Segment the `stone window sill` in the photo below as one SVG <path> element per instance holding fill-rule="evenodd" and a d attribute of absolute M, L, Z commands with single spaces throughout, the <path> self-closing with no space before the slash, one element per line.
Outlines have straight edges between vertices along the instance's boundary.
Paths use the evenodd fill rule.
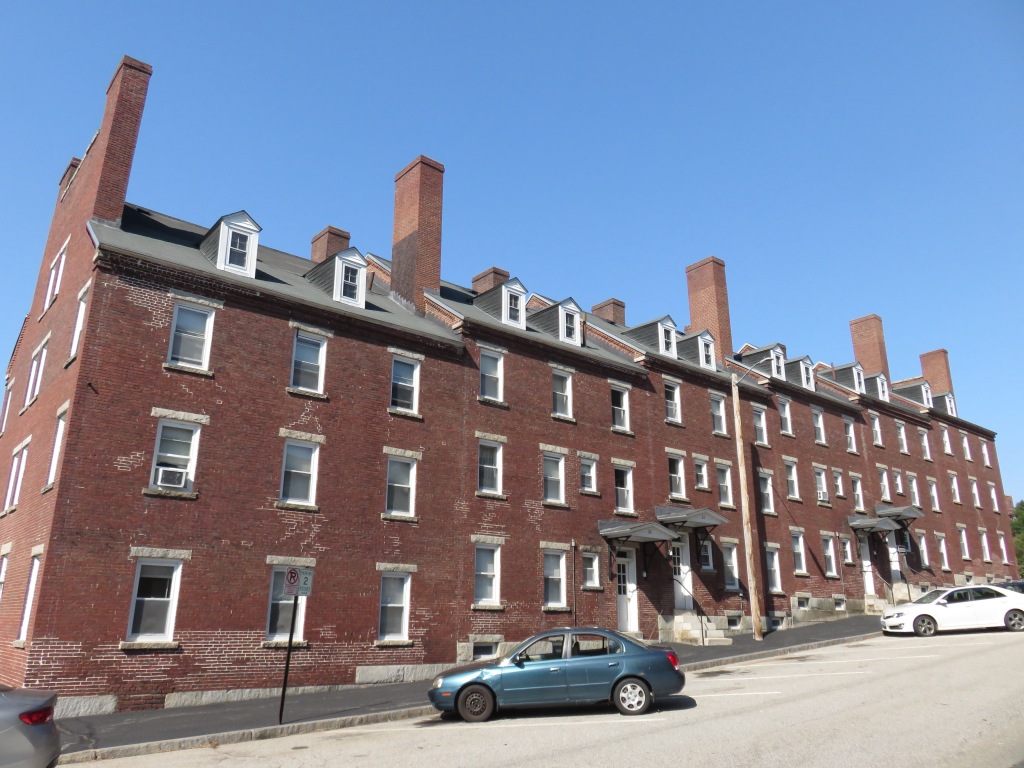
<path fill-rule="evenodd" d="M 546 508 L 569 509 L 569 505 L 567 503 L 554 501 L 546 501 L 542 501 L 542 506 Z"/>
<path fill-rule="evenodd" d="M 730 436 L 727 432 L 713 431 L 712 434 L 713 436 L 727 439 L 731 437 Z"/>
<path fill-rule="evenodd" d="M 794 576 L 805 578 L 807 578 L 811 575 L 808 572 L 804 571 L 794 571 Z"/>
<path fill-rule="evenodd" d="M 280 501 L 276 501 L 274 504 L 275 509 L 293 511 L 313 512 L 315 513 L 320 511 L 318 505 L 314 505 L 299 503 Z"/>
<path fill-rule="evenodd" d="M 142 488 L 142 495 L 152 497 L 164 498 L 180 500 L 196 500 L 199 496 L 198 492 L 175 491 L 159 488 Z"/>
<path fill-rule="evenodd" d="M 12 648 L 24 649 L 26 646 L 26 641 L 22 640 L 14 640 L 11 644 Z"/>
<path fill-rule="evenodd" d="M 261 647 L 265 649 L 287 649 L 289 645 L 288 640 L 265 640 L 261 642 Z M 294 640 L 291 644 L 291 648 L 307 648 L 309 644 L 307 640 Z"/>
<path fill-rule="evenodd" d="M 388 513 L 381 513 L 381 521 L 387 521 L 419 524 L 419 518 L 414 515 L 407 515 Z"/>
<path fill-rule="evenodd" d="M 736 510 L 736 506 L 732 504 L 724 503 L 720 503 L 719 506 L 722 509 L 735 511 Z"/>
<path fill-rule="evenodd" d="M 477 397 L 478 402 L 484 405 L 509 410 L 510 406 L 507 402 L 481 396 Z"/>
<path fill-rule="evenodd" d="M 502 603 L 497 604 L 481 603 L 473 603 L 471 606 L 471 610 L 475 611 L 494 612 L 504 612 L 506 609 L 506 605 Z"/>
<path fill-rule="evenodd" d="M 286 393 L 295 396 L 321 400 L 325 401 L 329 401 L 328 394 L 311 390 L 293 387 L 286 387 L 285 389 Z"/>
<path fill-rule="evenodd" d="M 581 589 L 586 592 L 604 592 L 604 587 L 599 585 L 593 585 L 589 586 L 584 584 Z"/>
<path fill-rule="evenodd" d="M 840 575 L 835 573 L 831 574 L 825 574 L 825 578 L 827 579 L 834 580 L 838 580 L 840 579 Z"/>
<path fill-rule="evenodd" d="M 417 412 L 393 406 L 388 408 L 388 413 L 392 415 L 420 421 L 423 421 L 423 416 Z"/>
<path fill-rule="evenodd" d="M 502 501 L 507 501 L 507 495 L 500 493 L 485 491 L 478 491 L 475 493 L 475 497 Z"/>
<path fill-rule="evenodd" d="M 778 513 L 776 511 L 772 510 L 764 510 L 760 512 L 764 516 L 778 517 Z"/>
<path fill-rule="evenodd" d="M 52 490 L 55 486 L 56 485 L 52 482 L 46 485 L 42 488 L 40 494 L 44 494 Z"/>
<path fill-rule="evenodd" d="M 601 497 L 601 493 L 597 491 L 591 490 L 581 489 L 578 491 L 580 495 L 595 497 L 599 498 Z"/>
<path fill-rule="evenodd" d="M 679 420 L 665 418 L 665 423 L 670 426 L 677 427 L 682 427 L 686 426 Z"/>
<path fill-rule="evenodd" d="M 688 503 L 689 501 L 688 497 L 681 495 L 670 494 L 669 499 L 670 502 L 679 502 Z"/>
<path fill-rule="evenodd" d="M 76 354 L 70 356 L 63 364 L 63 368 L 66 369 L 76 360 L 78 355 Z"/>
<path fill-rule="evenodd" d="M 542 606 L 542 613 L 569 613 L 571 610 L 569 606 Z"/>
<path fill-rule="evenodd" d="M 769 443 L 761 442 L 755 442 L 755 446 L 761 448 L 771 448 L 770 444 Z"/>
<path fill-rule="evenodd" d="M 571 416 L 562 414 L 551 413 L 551 417 L 553 420 L 560 421 L 568 423 L 576 424 L 577 422 L 575 418 Z"/>
<path fill-rule="evenodd" d="M 180 650 L 180 643 L 173 641 L 123 641 L 119 643 L 119 650 L 128 651 L 139 651 Z"/>
<path fill-rule="evenodd" d="M 408 648 L 414 646 L 414 642 L 411 640 L 376 640 L 373 645 L 378 648 Z"/>
<path fill-rule="evenodd" d="M 825 507 L 831 509 L 833 505 L 829 502 L 822 501 L 818 501 L 817 506 L 821 507 Z"/>
<path fill-rule="evenodd" d="M 17 505 L 13 505 L 7 508 L 0 511 L 0 517 L 6 516 L 14 513 L 17 509 Z"/>
<path fill-rule="evenodd" d="M 215 373 L 211 370 L 195 368 L 187 366 L 165 362 L 162 365 L 163 369 L 167 371 L 172 371 L 185 373 L 213 379 Z"/>
<path fill-rule="evenodd" d="M 615 510 L 613 514 L 617 516 L 635 518 L 639 517 L 638 513 L 630 510 Z"/>
<path fill-rule="evenodd" d="M 627 428 L 613 426 L 611 430 L 613 433 L 631 437 L 635 436 L 635 433 L 631 430 Z"/>

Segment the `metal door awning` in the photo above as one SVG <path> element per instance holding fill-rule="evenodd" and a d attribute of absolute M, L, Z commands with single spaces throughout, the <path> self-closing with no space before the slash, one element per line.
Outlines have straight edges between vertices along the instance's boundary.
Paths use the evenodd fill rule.
<path fill-rule="evenodd" d="M 897 507 L 881 505 L 876 505 L 875 510 L 877 516 L 890 519 L 899 522 L 908 521 L 925 517 L 923 511 L 914 506 L 903 506 Z"/>
<path fill-rule="evenodd" d="M 679 538 L 677 534 L 658 522 L 625 522 L 617 520 L 598 521 L 599 534 L 605 539 L 641 543 L 668 541 L 674 541 Z"/>
<path fill-rule="evenodd" d="M 892 519 L 885 517 L 873 517 L 857 516 L 856 515 L 848 517 L 848 523 L 851 529 L 858 532 L 873 533 L 886 533 L 901 530 L 901 526 Z"/>
<path fill-rule="evenodd" d="M 675 507 L 656 507 L 655 512 L 658 522 L 662 524 L 694 529 L 701 528 L 712 528 L 728 522 L 728 518 L 713 510 L 705 508 L 691 509 L 683 509 Z"/>

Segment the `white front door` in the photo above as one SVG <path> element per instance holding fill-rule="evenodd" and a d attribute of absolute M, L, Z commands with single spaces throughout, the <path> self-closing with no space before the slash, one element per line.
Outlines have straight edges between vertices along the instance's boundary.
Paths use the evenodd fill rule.
<path fill-rule="evenodd" d="M 693 610 L 692 591 L 692 575 L 690 561 L 690 552 L 688 534 L 682 534 L 679 543 L 673 545 L 671 551 L 671 557 L 676 610 Z"/>
<path fill-rule="evenodd" d="M 864 591 L 865 595 L 876 595 L 872 567 L 869 543 L 867 537 L 862 537 L 860 540 L 860 547 L 861 565 L 864 583 Z"/>
<path fill-rule="evenodd" d="M 638 618 L 636 565 L 635 550 L 619 550 L 616 555 L 617 587 L 618 629 L 625 632 L 635 632 L 639 629 Z"/>

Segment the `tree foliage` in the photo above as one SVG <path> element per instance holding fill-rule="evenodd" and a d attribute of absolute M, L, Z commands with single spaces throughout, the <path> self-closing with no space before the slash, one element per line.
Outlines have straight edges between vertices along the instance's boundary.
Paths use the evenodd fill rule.
<path fill-rule="evenodd" d="M 1018 567 L 1024 576 L 1024 500 L 1018 502 L 1015 508 L 1011 524 L 1015 547 Z"/>

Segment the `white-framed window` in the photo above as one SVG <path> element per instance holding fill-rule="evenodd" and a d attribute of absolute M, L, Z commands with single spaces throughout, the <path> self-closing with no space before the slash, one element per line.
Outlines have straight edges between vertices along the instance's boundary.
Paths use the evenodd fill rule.
<path fill-rule="evenodd" d="M 502 447 L 501 443 L 485 441 L 480 441 L 478 449 L 478 481 L 477 490 L 480 492 L 498 494 L 502 493 Z"/>
<path fill-rule="evenodd" d="M 999 497 L 996 488 L 995 482 L 988 482 L 991 503 L 993 511 L 1000 512 Z"/>
<path fill-rule="evenodd" d="M 909 473 L 908 474 L 909 495 L 911 504 L 914 506 L 921 507 L 918 481 L 916 475 Z"/>
<path fill-rule="evenodd" d="M 565 498 L 564 489 L 564 458 L 561 454 L 545 453 L 543 457 L 543 497 L 544 501 L 556 503 L 564 503 Z"/>
<path fill-rule="evenodd" d="M 182 562 L 177 560 L 145 558 L 137 561 L 127 637 L 128 641 L 171 641 L 173 637 Z"/>
<path fill-rule="evenodd" d="M 700 543 L 699 554 L 699 558 L 700 566 L 702 571 L 714 571 L 713 544 L 711 539 L 705 539 Z"/>
<path fill-rule="evenodd" d="M 510 284 L 506 283 L 502 289 L 503 298 L 502 307 L 502 319 L 503 323 L 525 330 L 525 290 L 517 283 Z"/>
<path fill-rule="evenodd" d="M 69 353 L 69 359 L 73 359 L 77 354 L 79 349 L 82 331 L 83 331 L 88 299 L 89 283 L 79 292 L 75 320 L 73 328 L 70 348 Z"/>
<path fill-rule="evenodd" d="M 577 346 L 582 346 L 582 335 L 580 327 L 580 314 L 564 306 L 559 306 L 559 320 L 560 340 Z"/>
<path fill-rule="evenodd" d="M 686 498 L 685 477 L 684 461 L 682 457 L 677 455 L 668 455 L 668 462 L 669 486 L 669 494 L 670 498 Z"/>
<path fill-rule="evenodd" d="M 979 534 L 983 558 L 984 562 L 991 562 L 991 552 L 987 535 L 987 531 L 983 528 L 979 528 Z"/>
<path fill-rule="evenodd" d="M 970 477 L 969 482 L 972 499 L 975 507 L 981 509 L 981 501 L 979 487 L 976 479 Z"/>
<path fill-rule="evenodd" d="M 981 451 L 983 462 L 985 467 L 991 467 L 991 460 L 989 452 L 988 443 L 984 440 L 980 442 L 981 447 Z"/>
<path fill-rule="evenodd" d="M 678 384 L 666 381 L 664 385 L 665 403 L 666 414 L 665 421 L 676 423 L 681 423 L 681 413 L 680 388 Z"/>
<path fill-rule="evenodd" d="M 51 263 L 49 273 L 46 294 L 43 307 L 44 312 L 55 300 L 59 292 L 67 250 L 67 242 L 66 242 Z"/>
<path fill-rule="evenodd" d="M 573 409 L 572 386 L 572 375 L 564 371 L 552 370 L 552 415 L 560 416 L 571 419 Z"/>
<path fill-rule="evenodd" d="M 848 452 L 856 454 L 857 450 L 855 424 L 852 418 L 844 417 L 844 431 L 846 442 L 846 448 Z"/>
<path fill-rule="evenodd" d="M 323 392 L 324 363 L 326 347 L 326 339 L 320 336 L 296 332 L 294 341 L 292 367 L 291 387 L 321 393 Z"/>
<path fill-rule="evenodd" d="M 945 536 L 939 533 L 935 534 L 937 541 L 940 558 L 940 567 L 945 571 L 950 571 L 948 552 Z"/>
<path fill-rule="evenodd" d="M 420 361 L 400 356 L 394 356 L 392 363 L 390 406 L 401 411 L 418 413 L 418 406 Z"/>
<path fill-rule="evenodd" d="M 941 429 L 941 437 L 944 453 L 951 455 L 953 453 L 948 429 L 944 425 Z"/>
<path fill-rule="evenodd" d="M 845 496 L 843 475 L 842 470 L 834 469 L 832 473 L 833 477 L 833 487 L 834 493 L 837 498 L 842 498 Z"/>
<path fill-rule="evenodd" d="M 893 484 L 894 490 L 897 495 L 904 495 L 905 491 L 904 490 L 903 476 L 901 470 L 893 468 Z"/>
<path fill-rule="evenodd" d="M 265 641 L 287 641 L 290 635 L 293 613 L 295 620 L 294 641 L 300 641 L 304 640 L 304 619 L 306 600 L 306 596 L 298 596 L 298 605 L 296 610 L 296 596 L 284 594 L 286 573 L 289 568 L 283 565 L 272 568 Z"/>
<path fill-rule="evenodd" d="M 824 415 L 822 410 L 817 408 L 812 408 L 812 419 L 816 444 L 827 444 L 824 421 Z"/>
<path fill-rule="evenodd" d="M 629 394 L 628 390 L 620 387 L 611 386 L 612 426 L 614 429 L 625 430 L 629 430 L 630 419 L 629 418 Z"/>
<path fill-rule="evenodd" d="M 702 336 L 699 341 L 700 359 L 699 357 L 701 367 L 711 370 L 715 370 L 715 350 L 714 341 L 708 336 Z"/>
<path fill-rule="evenodd" d="M 503 355 L 495 352 L 480 351 L 480 398 L 499 402 L 503 401 Z"/>
<path fill-rule="evenodd" d="M 932 394 L 930 385 L 926 382 L 922 386 L 922 391 L 921 389 L 923 404 L 930 409 L 934 407 Z"/>
<path fill-rule="evenodd" d="M 676 331 L 675 326 L 667 323 L 659 323 L 659 327 L 660 348 L 662 353 L 674 358 L 677 356 Z"/>
<path fill-rule="evenodd" d="M 962 433 L 961 436 L 962 448 L 964 455 L 965 460 L 969 461 L 973 461 L 969 438 L 966 433 Z"/>
<path fill-rule="evenodd" d="M 11 400 L 13 399 L 13 388 L 14 380 L 12 379 L 11 381 L 7 382 L 4 393 L 4 400 L 2 417 L 2 421 L 0 421 L 0 436 L 6 431 L 6 426 L 11 404 Z"/>
<path fill-rule="evenodd" d="M 47 353 L 48 341 L 40 345 L 32 355 L 29 375 L 24 404 L 26 407 L 33 402 L 40 392 L 45 365 L 47 358 Z"/>
<path fill-rule="evenodd" d="M 474 573 L 474 603 L 481 605 L 500 605 L 500 546 L 477 544 L 475 548 Z"/>
<path fill-rule="evenodd" d="M 600 587 L 600 579 L 599 554 L 590 552 L 583 552 L 582 559 L 584 576 L 583 583 L 583 587 Z"/>
<path fill-rule="evenodd" d="M 566 607 L 565 585 L 566 581 L 565 574 L 565 551 L 545 550 L 543 554 L 543 565 L 544 569 L 543 584 L 543 606 L 548 607 Z"/>
<path fill-rule="evenodd" d="M 770 353 L 772 374 L 774 378 L 785 379 L 784 356 L 782 350 L 778 348 L 773 348 Z"/>
<path fill-rule="evenodd" d="M 787 487 L 787 497 L 793 499 L 799 499 L 799 488 L 796 462 L 787 460 L 784 463 Z"/>
<path fill-rule="evenodd" d="M 151 487 L 177 491 L 191 492 L 196 472 L 198 448 L 201 429 L 199 424 L 166 420 L 159 420 L 157 427 L 157 435 L 151 479 Z"/>
<path fill-rule="evenodd" d="M 938 485 L 936 480 L 932 478 L 928 478 L 927 483 L 928 483 L 931 507 L 934 511 L 940 509 L 938 489 Z"/>
<path fill-rule="evenodd" d="M 958 526 L 958 535 L 962 559 L 966 560 L 970 559 L 968 542 L 966 528 L 962 526 Z"/>
<path fill-rule="evenodd" d="M 854 562 L 853 557 L 853 550 L 852 541 L 849 537 L 843 536 L 840 538 L 844 563 L 851 564 Z"/>
<path fill-rule="evenodd" d="M 835 552 L 835 544 L 834 537 L 830 535 L 822 535 L 822 541 L 824 560 L 824 565 L 825 575 L 830 576 L 838 576 Z"/>
<path fill-rule="evenodd" d="M 997 540 L 1000 552 L 1002 563 L 1005 564 L 1009 564 L 1008 553 L 1004 533 L 998 530 L 997 535 Z M 0 589 L 2 589 L 2 573 L 0 573 Z M 0 565 L 0 569 L 2 569 L 2 565 Z"/>
<path fill-rule="evenodd" d="M 813 467 L 815 483 L 816 500 L 823 503 L 828 502 L 830 498 L 828 486 L 828 481 L 825 468 L 819 467 Z"/>
<path fill-rule="evenodd" d="M 3 510 L 8 510 L 18 505 L 29 453 L 28 451 L 29 445 L 27 440 L 14 451 L 8 485 Z"/>
<path fill-rule="evenodd" d="M 884 501 L 890 501 L 891 498 L 888 471 L 886 468 L 879 467 L 877 470 L 879 483 L 880 498 Z"/>
<path fill-rule="evenodd" d="M 360 307 L 365 307 L 367 262 L 355 252 L 351 252 L 343 256 L 338 254 L 335 269 L 335 300 L 341 302 Z"/>
<path fill-rule="evenodd" d="M 807 361 L 802 361 L 800 365 L 801 369 L 801 381 L 804 388 L 813 391 L 815 388 L 815 378 L 812 364 Z"/>
<path fill-rule="evenodd" d="M 614 466 L 614 472 L 615 494 L 615 509 L 618 511 L 624 511 L 631 512 L 633 509 L 633 486 L 632 469 L 628 467 Z"/>
<path fill-rule="evenodd" d="M 946 394 L 945 396 L 946 410 L 948 414 L 955 417 L 957 415 L 956 410 L 955 400 L 952 394 Z"/>
<path fill-rule="evenodd" d="M 280 498 L 282 502 L 315 505 L 319 444 L 289 439 L 285 441 L 282 468 L 282 476 Z"/>
<path fill-rule="evenodd" d="M 720 504 L 729 506 L 733 505 L 731 474 L 731 467 L 720 464 L 716 464 L 716 472 Z"/>
<path fill-rule="evenodd" d="M 226 267 L 235 269 L 246 272 L 249 258 L 249 234 L 233 230 L 229 230 L 228 237 L 228 250 L 226 260 Z"/>
<path fill-rule="evenodd" d="M 954 503 L 959 504 L 961 503 L 961 499 L 957 475 L 954 473 L 950 473 L 949 476 L 950 489 L 952 498 Z"/>
<path fill-rule="evenodd" d="M 872 434 L 873 443 L 877 446 L 882 446 L 883 442 L 880 417 L 876 414 L 872 413 L 869 416 Z"/>
<path fill-rule="evenodd" d="M 411 573 L 389 572 L 382 572 L 381 577 L 380 605 L 378 639 L 382 641 L 403 641 L 408 640 L 411 577 Z"/>
<path fill-rule="evenodd" d="M 762 514 L 775 514 L 774 501 L 774 495 L 771 475 L 760 473 L 758 476 L 758 485 L 760 505 L 760 510 Z"/>
<path fill-rule="evenodd" d="M 725 414 L 725 398 L 718 395 L 710 395 L 710 405 L 712 421 L 712 427 L 715 434 L 727 434 Z"/>
<path fill-rule="evenodd" d="M 702 458 L 694 457 L 693 460 L 695 475 L 695 488 L 705 490 L 709 489 L 708 464 L 707 460 Z"/>
<path fill-rule="evenodd" d="M 389 456 L 387 468 L 386 513 L 391 515 L 408 516 L 415 516 L 415 491 L 416 469 L 417 463 L 415 459 L 395 456 Z"/>
<path fill-rule="evenodd" d="M 930 461 L 932 460 L 928 432 L 923 429 L 919 429 L 919 435 L 922 452 L 922 456 L 925 460 Z"/>
<path fill-rule="evenodd" d="M 766 550 L 766 565 L 768 577 L 768 588 L 769 592 L 777 593 L 782 592 L 781 570 L 778 550 L 773 547 Z"/>
<path fill-rule="evenodd" d="M 211 308 L 206 308 L 177 302 L 174 309 L 168 356 L 168 364 L 203 370 L 209 370 L 210 351 L 215 311 Z"/>
<path fill-rule="evenodd" d="M 63 441 L 66 423 L 66 410 L 57 416 L 55 428 L 54 440 L 51 455 L 51 459 L 48 471 L 46 485 L 51 485 L 55 482 Z"/>
<path fill-rule="evenodd" d="M 863 487 L 861 478 L 857 477 L 851 477 L 851 485 L 853 494 L 854 508 L 855 511 L 864 511 L 864 502 Z"/>
<path fill-rule="evenodd" d="M 768 445 L 767 430 L 766 411 L 764 408 L 755 406 L 753 409 L 753 420 L 755 440 L 756 444 L 764 445 Z"/>
<path fill-rule="evenodd" d="M 858 363 L 853 369 L 854 388 L 856 393 L 861 394 L 865 394 L 866 392 L 865 382 L 863 369 Z"/>
<path fill-rule="evenodd" d="M 925 532 L 921 531 L 917 531 L 917 542 L 920 555 L 921 565 L 926 568 L 929 567 L 929 555 L 927 543 L 927 538 Z"/>
<path fill-rule="evenodd" d="M 877 379 L 878 395 L 881 400 L 885 401 L 889 401 L 889 392 L 887 378 L 883 375 L 879 375 Z"/>
<path fill-rule="evenodd" d="M 794 573 L 803 574 L 807 572 L 806 567 L 805 545 L 803 532 L 797 531 L 791 532 L 791 543 L 794 565 Z"/>
<path fill-rule="evenodd" d="M 896 422 L 897 437 L 898 443 L 898 447 L 901 453 L 905 454 L 909 453 L 905 425 L 901 422 Z"/>
<path fill-rule="evenodd" d="M 792 417 L 791 408 L 791 403 L 788 399 L 779 398 L 778 403 L 778 407 L 780 418 L 780 433 L 788 435 L 793 435 Z"/>
<path fill-rule="evenodd" d="M 586 492 L 597 493 L 596 465 L 596 460 L 588 457 L 580 457 L 580 490 Z"/>
<path fill-rule="evenodd" d="M 40 555 L 34 555 L 31 560 L 29 576 L 26 591 L 21 621 L 17 638 L 18 641 L 25 641 L 27 638 L 38 578 L 38 573 L 40 565 Z"/>
<path fill-rule="evenodd" d="M 735 590 L 739 588 L 739 572 L 737 552 L 737 545 L 734 543 L 723 543 L 722 547 L 725 581 L 725 588 L 729 590 Z"/>
<path fill-rule="evenodd" d="M 8 561 L 8 555 L 4 554 L 0 556 L 0 600 L 2 600 L 6 578 L 6 574 Z M 1005 554 L 1004 556 L 1004 563 L 1005 561 Z"/>

